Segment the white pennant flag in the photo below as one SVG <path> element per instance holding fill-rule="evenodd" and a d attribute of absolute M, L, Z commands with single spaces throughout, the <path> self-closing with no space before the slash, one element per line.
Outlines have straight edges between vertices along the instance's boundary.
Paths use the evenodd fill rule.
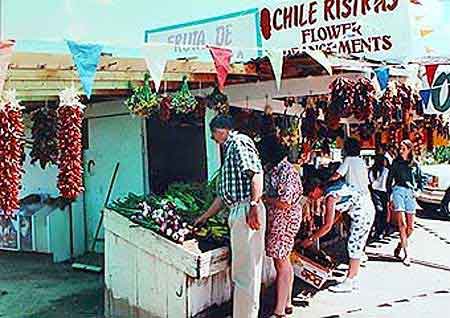
<path fill-rule="evenodd" d="M 274 74 L 277 90 L 279 91 L 281 87 L 281 83 L 283 70 L 284 55 L 283 50 L 267 49 L 266 48 L 266 52 L 269 59 L 271 63 Z"/>
<path fill-rule="evenodd" d="M 322 51 L 317 50 L 311 51 L 313 50 L 308 50 L 304 52 L 307 54 L 318 63 L 327 71 L 329 75 L 332 75 L 332 67 L 331 63 L 327 57 Z"/>
<path fill-rule="evenodd" d="M 165 69 L 170 52 L 172 48 L 170 45 L 164 44 L 146 44 L 143 48 L 143 52 L 146 63 L 151 76 L 151 79 L 154 83 L 156 92 L 158 92 Z"/>

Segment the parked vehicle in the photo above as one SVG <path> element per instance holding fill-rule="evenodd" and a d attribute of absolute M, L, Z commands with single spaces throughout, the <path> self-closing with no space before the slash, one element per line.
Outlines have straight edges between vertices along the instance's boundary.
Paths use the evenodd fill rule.
<path fill-rule="evenodd" d="M 422 166 L 423 178 L 422 177 L 423 189 L 417 193 L 417 201 L 420 207 L 421 207 L 425 210 L 433 211 L 442 216 L 450 218 L 450 164 L 436 164 L 434 165 L 428 165 Z"/>

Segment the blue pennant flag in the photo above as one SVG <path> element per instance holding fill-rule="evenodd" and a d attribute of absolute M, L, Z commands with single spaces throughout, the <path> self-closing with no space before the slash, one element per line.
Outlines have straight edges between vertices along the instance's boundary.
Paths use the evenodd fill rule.
<path fill-rule="evenodd" d="M 428 103 L 429 103 L 431 92 L 430 88 L 425 90 L 421 90 L 420 93 L 420 94 L 424 108 L 427 108 Z"/>
<path fill-rule="evenodd" d="M 90 98 L 91 96 L 95 76 L 103 47 L 101 45 L 91 44 L 80 44 L 72 41 L 66 40 L 67 44 L 72 55 L 73 60 L 77 68 L 81 83 L 85 92 L 87 97 Z"/>
<path fill-rule="evenodd" d="M 386 68 L 379 68 L 375 70 L 375 73 L 377 77 L 380 87 L 382 91 L 386 89 L 388 85 L 390 75 L 389 68 L 385 67 Z"/>

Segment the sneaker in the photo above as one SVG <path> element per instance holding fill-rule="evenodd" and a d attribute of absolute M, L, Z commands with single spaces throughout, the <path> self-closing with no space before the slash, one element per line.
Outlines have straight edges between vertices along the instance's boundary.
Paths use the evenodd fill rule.
<path fill-rule="evenodd" d="M 331 292 L 338 293 L 349 293 L 353 291 L 355 289 L 356 285 L 354 284 L 354 280 L 352 279 L 347 278 L 341 283 L 337 285 L 329 287 L 329 289 Z"/>

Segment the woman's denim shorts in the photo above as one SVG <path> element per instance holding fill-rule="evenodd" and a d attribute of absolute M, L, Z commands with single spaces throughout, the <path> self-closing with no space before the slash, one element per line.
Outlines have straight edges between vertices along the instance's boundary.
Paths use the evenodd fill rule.
<path fill-rule="evenodd" d="M 413 214 L 415 214 L 417 205 L 413 190 L 411 189 L 399 186 L 395 186 L 393 189 L 392 196 L 391 198 L 393 203 L 394 208 L 394 212 L 403 212 Z"/>

